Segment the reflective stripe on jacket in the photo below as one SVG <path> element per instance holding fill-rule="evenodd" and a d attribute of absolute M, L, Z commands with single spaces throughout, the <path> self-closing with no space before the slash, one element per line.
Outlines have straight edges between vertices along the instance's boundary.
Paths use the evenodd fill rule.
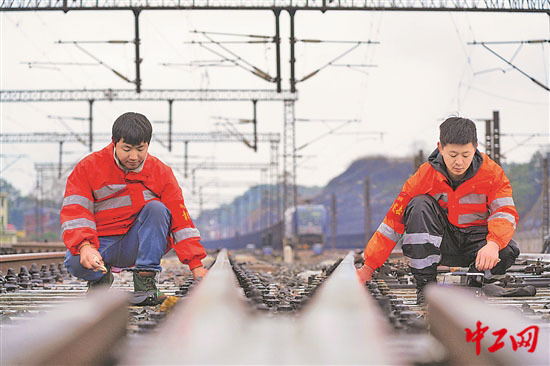
<path fill-rule="evenodd" d="M 88 156 L 78 163 L 68 179 L 61 214 L 61 224 L 63 241 L 73 255 L 77 254 L 78 246 L 85 240 L 90 241 L 95 247 L 99 248 L 98 236 L 123 235 L 130 229 L 137 215 L 146 203 L 156 199 L 160 201 L 171 211 L 171 234 L 168 239 L 167 251 L 174 248 L 181 262 L 189 265 L 191 269 L 199 266 L 206 253 L 200 242 L 200 233 L 195 227 L 185 206 L 181 190 L 170 168 L 153 156 L 148 155 L 140 172 L 125 172 L 116 165 L 113 153 L 114 147 L 112 143 L 103 149 Z"/>
<path fill-rule="evenodd" d="M 452 225 L 461 228 L 473 226 L 488 226 L 487 241 L 495 241 L 502 250 L 512 238 L 518 221 L 518 216 L 512 196 L 512 187 L 502 168 L 485 154 L 479 153 L 482 158 L 472 177 L 460 183 L 455 190 L 450 186 L 444 174 L 436 169 L 428 162 L 422 164 L 415 174 L 405 182 L 400 193 L 377 230 L 367 244 L 364 252 L 365 263 L 372 268 L 378 268 L 383 264 L 404 232 L 403 215 L 408 202 L 414 197 L 421 194 L 429 194 L 435 198 L 443 209 L 447 212 L 447 218 Z"/>

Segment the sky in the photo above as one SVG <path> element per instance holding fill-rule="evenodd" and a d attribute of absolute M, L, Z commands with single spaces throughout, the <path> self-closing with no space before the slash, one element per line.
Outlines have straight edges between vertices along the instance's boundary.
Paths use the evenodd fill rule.
<path fill-rule="evenodd" d="M 410 157 L 420 149 L 427 153 L 436 147 L 439 125 L 446 117 L 458 115 L 477 121 L 479 139 L 483 141 L 486 120 L 499 110 L 501 125 L 501 150 L 504 162 L 526 162 L 536 150 L 549 149 L 550 94 L 480 45 L 467 45 L 471 42 L 521 41 L 550 38 L 550 18 L 544 14 L 415 12 L 297 12 L 295 20 L 296 38 L 329 41 L 373 41 L 361 45 L 334 62 L 335 66 L 324 66 L 351 48 L 354 43 L 296 43 L 296 78 L 300 79 L 321 67 L 317 75 L 297 84 L 299 98 L 295 106 L 297 146 L 308 145 L 299 151 L 297 184 L 323 186 L 346 169 L 354 160 L 366 156 Z M 96 61 L 101 61 L 131 80 L 135 77 L 134 44 L 83 43 L 85 41 L 134 40 L 134 17 L 130 11 L 81 12 L 40 12 L 0 13 L 0 86 L 1 90 L 24 89 L 62 89 L 129 88 L 135 87 Z M 251 38 L 213 34 L 224 33 L 274 36 L 274 15 L 267 11 L 145 11 L 140 16 L 142 89 L 193 89 L 209 88 L 250 89 L 275 89 L 275 85 L 227 62 L 207 67 L 197 67 L 197 61 L 221 60 L 220 56 L 191 41 L 206 41 L 203 31 L 216 41 L 243 41 Z M 59 116 L 88 118 L 88 102 L 47 103 L 0 103 L 1 132 L 73 132 L 86 135 L 88 122 Z M 220 122 L 252 118 L 251 102 L 174 102 L 174 132 L 225 131 Z M 24 194 L 32 193 L 36 186 L 35 162 L 58 162 L 58 145 L 48 144 L 6 144 L 1 147 L 1 175 Z M 200 171 L 195 178 L 197 186 L 203 186 L 204 208 L 213 208 L 245 191 L 247 187 L 261 182 L 260 171 Z M 166 102 L 95 102 L 94 111 L 94 132 L 110 132 L 113 121 L 123 112 L 132 111 L 143 113 L 152 121 L 154 131 L 167 131 L 168 106 Z M 545 86 L 550 86 L 549 42 L 530 44 L 496 44 L 489 47 Z M 212 162 L 269 162 L 269 145 L 261 145 L 256 153 L 243 144 L 189 144 L 190 166 Z M 247 44 L 223 43 L 236 55 L 274 77 L 276 68 L 274 44 Z M 283 102 L 258 102 L 258 133 L 283 132 Z M 281 19 L 283 89 L 289 89 L 289 15 L 283 11 Z M 199 207 L 196 187 L 179 171 L 175 171 L 191 213 L 196 214 Z M 172 154 L 153 140 L 149 151 L 167 163 L 183 161 L 183 143 L 175 145 Z M 65 144 L 63 162 L 76 162 L 89 153 L 86 145 Z M 50 194 L 63 194 L 63 182 L 51 177 L 47 183 Z M 236 124 L 240 132 L 252 132 L 251 124 Z M 94 151 L 104 147 L 107 142 L 95 141 Z M 209 48 L 219 54 L 224 51 L 209 43 Z"/>

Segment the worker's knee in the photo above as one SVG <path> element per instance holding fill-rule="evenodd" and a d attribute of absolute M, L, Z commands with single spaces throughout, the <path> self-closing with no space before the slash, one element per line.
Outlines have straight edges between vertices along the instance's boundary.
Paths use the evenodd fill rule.
<path fill-rule="evenodd" d="M 149 202 L 142 208 L 142 213 L 156 216 L 158 215 L 167 216 L 165 215 L 170 215 L 170 212 L 167 207 L 163 203 L 159 201 L 154 200 Z"/>
<path fill-rule="evenodd" d="M 429 211 L 433 211 L 437 208 L 438 204 L 436 200 L 430 195 L 426 194 L 421 194 L 423 195 L 418 195 L 412 198 L 409 202 L 407 206 L 405 211 L 405 215 L 420 212 Z"/>
<path fill-rule="evenodd" d="M 429 215 L 434 214 L 438 211 L 439 205 L 433 197 L 428 194 L 422 194 L 414 197 L 409 201 L 409 203 L 405 209 L 404 217 L 406 222 L 410 217 L 414 216 L 428 213 Z"/>
<path fill-rule="evenodd" d="M 507 268 L 512 265 L 515 261 L 515 259 L 519 256 L 520 252 L 519 248 L 514 240 L 511 240 L 506 247 L 499 251 L 499 258 L 503 261 L 509 262 L 509 266 Z"/>
<path fill-rule="evenodd" d="M 415 233 L 422 232 L 438 233 L 438 234 L 442 235 L 444 224 L 445 224 L 441 218 L 441 208 L 436 200 L 432 196 L 425 194 L 413 197 L 406 207 L 404 214 L 404 223 L 406 231 Z"/>
<path fill-rule="evenodd" d="M 171 220 L 171 214 L 169 210 L 162 202 L 158 201 L 151 201 L 146 204 L 142 209 L 136 219 L 142 223 L 150 222 L 157 226 L 164 227 L 168 227 Z"/>
<path fill-rule="evenodd" d="M 499 257 L 500 261 L 491 271 L 492 274 L 504 274 L 508 268 L 509 268 L 514 264 L 515 260 L 519 255 L 520 251 L 515 241 L 511 240 L 506 247 L 499 251 Z"/>

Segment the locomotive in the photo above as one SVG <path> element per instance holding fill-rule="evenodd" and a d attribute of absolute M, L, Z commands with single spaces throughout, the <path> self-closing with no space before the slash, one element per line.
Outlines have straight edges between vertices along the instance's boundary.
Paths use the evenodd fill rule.
<path fill-rule="evenodd" d="M 293 208 L 287 209 L 285 213 L 285 230 L 287 243 L 297 249 L 308 249 L 317 244 L 321 244 L 323 248 L 326 242 L 328 223 L 328 214 L 326 209 L 323 205 L 313 204 L 301 204 Z"/>

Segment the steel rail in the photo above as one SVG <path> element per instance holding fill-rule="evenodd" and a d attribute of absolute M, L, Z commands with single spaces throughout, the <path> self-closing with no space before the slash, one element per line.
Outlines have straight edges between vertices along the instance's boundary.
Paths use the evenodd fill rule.
<path fill-rule="evenodd" d="M 30 267 L 34 262 L 39 266 L 46 264 L 48 265 L 52 263 L 58 264 L 63 263 L 65 256 L 65 251 L 58 251 L 56 252 L 36 253 L 14 254 L 4 255 L 0 255 L 0 270 L 5 274 L 9 268 L 13 268 L 14 270 L 19 271 L 20 266 L 25 266 Z"/>
<path fill-rule="evenodd" d="M 313 301 L 304 310 L 303 316 L 292 319 L 283 317 L 275 319 L 264 316 L 256 316 L 248 309 L 225 250 L 219 254 L 213 267 L 182 306 L 176 308 L 157 333 L 147 340 L 148 347 L 140 352 L 133 352 L 121 364 L 378 364 L 398 364 L 386 342 L 388 333 L 387 325 L 373 301 L 357 280 L 353 260 L 353 253 L 348 254 L 339 266 L 317 292 Z M 204 345 L 208 345 L 213 352 L 205 351 Z"/>
<path fill-rule="evenodd" d="M 471 293 L 460 289 L 434 286 L 427 288 L 426 297 L 428 303 L 430 328 L 435 337 L 446 346 L 449 352 L 449 357 L 452 364 L 514 365 L 550 365 L 550 353 L 548 349 L 550 342 L 550 329 L 541 324 L 537 324 L 535 319 L 528 319 L 509 309 L 504 309 L 489 305 L 479 299 L 473 298 Z M 528 347 L 522 347 L 514 350 L 510 339 L 527 328 L 534 325 L 539 325 L 537 348 L 531 354 Z M 480 335 L 479 356 L 476 350 L 476 343 L 473 339 L 467 343 L 466 328 L 475 333 L 479 321 L 482 328 L 489 327 L 485 333 Z M 498 338 L 493 333 L 502 329 L 506 329 L 506 336 L 501 339 L 504 343 L 502 348 L 493 351 L 489 350 Z"/>
<path fill-rule="evenodd" d="M 521 253 L 517 259 L 518 261 L 525 260 L 530 261 L 534 261 L 534 262 L 538 261 L 546 263 L 550 263 L 550 254 L 532 253 Z"/>
<path fill-rule="evenodd" d="M 111 352 L 118 349 L 117 343 L 124 338 L 128 316 L 128 293 L 110 291 L 108 294 L 101 289 L 85 298 L 61 305 L 44 316 L 32 320 L 17 327 L 3 328 L 0 339 L 2 350 L 0 364 L 5 365 L 72 365 L 111 364 Z"/>
<path fill-rule="evenodd" d="M 392 352 L 389 346 L 389 330 L 388 325 L 377 305 L 357 279 L 353 252 L 349 252 L 336 269 L 318 291 L 311 303 L 305 310 L 299 329 L 307 335 L 303 341 L 299 335 L 295 340 L 299 348 L 305 347 L 307 357 L 302 364 L 354 364 L 395 365 L 400 363 Z"/>
<path fill-rule="evenodd" d="M 58 242 L 18 242 L 11 245 L 11 248 L 15 249 L 19 251 L 24 250 L 29 250 L 34 252 L 38 251 L 39 252 L 44 252 L 42 251 L 50 252 L 63 250 L 67 249 L 62 241 Z"/>

